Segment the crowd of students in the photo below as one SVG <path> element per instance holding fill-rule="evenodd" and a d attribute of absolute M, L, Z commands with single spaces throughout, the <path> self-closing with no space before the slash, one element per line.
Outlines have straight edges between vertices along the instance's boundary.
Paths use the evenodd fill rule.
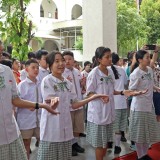
<path fill-rule="evenodd" d="M 1 51 L 4 49 L 1 41 L 0 43 L 0 107 L 0 127 L 3 128 L 0 132 L 0 160 L 28 160 L 31 153 L 30 146 L 32 137 L 36 137 L 37 141 L 35 146 L 39 146 L 37 160 L 71 160 L 73 156 L 78 156 L 78 153 L 84 153 L 85 149 L 79 144 L 79 138 L 80 134 L 85 132 L 84 127 L 84 122 L 86 122 L 86 139 L 95 149 L 96 160 L 103 160 L 110 145 L 115 141 L 114 153 L 117 154 L 121 153 L 120 141 L 126 141 L 125 134 L 128 127 L 128 118 L 129 116 L 129 138 L 131 141 L 131 148 L 135 147 L 137 154 L 139 160 L 152 160 L 147 154 L 149 146 L 154 143 L 160 141 L 160 130 L 157 121 L 160 121 L 159 97 L 160 87 L 159 71 L 155 64 L 158 57 L 158 47 L 154 52 L 152 59 L 150 61 L 150 55 L 147 50 L 143 49 L 129 54 L 130 60 L 126 66 L 120 66 L 120 59 L 117 53 L 112 53 L 110 49 L 105 47 L 98 47 L 93 58 L 93 63 L 86 61 L 84 64 L 84 69 L 80 70 L 79 66 L 74 59 L 74 54 L 70 51 L 65 51 L 61 54 L 58 50 L 50 53 L 44 50 L 40 50 L 35 53 L 30 52 L 24 66 L 16 59 L 10 60 L 10 55 Z M 130 109 L 130 116 L 128 111 Z"/>

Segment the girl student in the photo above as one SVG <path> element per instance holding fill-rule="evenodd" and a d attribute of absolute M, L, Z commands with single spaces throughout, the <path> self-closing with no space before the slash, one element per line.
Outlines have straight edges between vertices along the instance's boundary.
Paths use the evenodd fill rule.
<path fill-rule="evenodd" d="M 70 108 L 71 106 L 74 110 L 82 106 L 92 100 L 100 97 L 103 101 L 103 103 L 108 101 L 108 96 L 100 94 L 94 94 L 94 95 L 90 97 L 85 99 L 86 100 L 77 101 L 77 97 L 75 92 L 73 91 L 73 87 L 72 83 L 63 77 L 62 74 L 64 72 L 65 66 L 65 61 L 61 53 L 56 51 L 54 51 L 48 55 L 46 60 L 49 65 L 50 71 L 51 69 L 51 74 L 50 74 L 43 79 L 41 86 L 41 88 L 43 100 L 45 103 L 45 100 L 51 97 L 59 97 L 59 102 L 56 111 L 57 112 L 61 113 L 53 117 L 50 113 L 49 115 L 45 110 L 42 110 L 41 120 L 40 125 L 40 143 L 39 147 L 37 160 L 71 160 L 72 151 L 71 146 L 71 141 L 73 138 L 73 133 L 71 117 L 70 112 Z"/>
<path fill-rule="evenodd" d="M 121 137 L 121 131 L 126 132 L 127 128 L 127 112 L 128 112 L 127 108 L 127 104 L 126 97 L 123 95 L 114 95 L 115 111 L 115 120 L 114 124 L 115 142 L 115 147 L 114 152 L 115 154 L 119 154 L 121 151 L 120 143 Z M 115 78 L 115 84 L 114 88 L 119 91 L 125 90 L 124 89 L 128 84 L 128 79 L 126 74 L 123 68 L 119 66 L 119 58 L 118 54 L 114 53 L 112 53 L 112 63 L 111 68 L 114 74 Z"/>
<path fill-rule="evenodd" d="M 93 69 L 92 70 L 89 74 L 87 78 L 87 87 L 86 92 L 89 97 L 92 96 L 96 94 L 102 94 L 109 95 L 109 102 L 107 103 L 103 103 L 98 99 L 93 100 L 88 103 L 87 124 L 87 140 L 95 149 L 96 160 L 103 160 L 104 156 L 105 156 L 107 147 L 107 143 L 113 141 L 113 122 L 115 118 L 115 114 L 114 99 L 113 95 L 115 94 L 128 95 L 126 96 L 133 95 L 142 94 L 143 92 L 142 91 L 138 92 L 126 90 L 127 91 L 115 91 L 114 88 L 115 79 L 112 70 L 107 66 L 111 66 L 112 59 L 111 56 L 111 50 L 108 48 L 102 47 L 98 47 L 96 50 L 95 55 L 96 61 L 98 65 L 98 66 Z"/>
<path fill-rule="evenodd" d="M 12 111 L 14 105 L 15 106 L 22 108 L 34 109 L 43 108 L 50 112 L 54 114 L 56 112 L 52 109 L 55 109 L 56 105 L 53 105 L 57 102 L 51 100 L 51 105 L 49 106 L 45 104 L 40 104 L 20 99 L 17 92 L 16 83 L 13 73 L 10 68 L 4 65 L 0 64 L 0 129 L 0 160 L 27 160 L 27 157 L 19 129 Z M 3 45 L 1 41 L 0 42 L 0 49 L 2 49 Z M 1 52 L 0 55 L 0 61 L 2 57 L 2 56 Z"/>
<path fill-rule="evenodd" d="M 148 90 L 145 94 L 137 96 L 133 96 L 133 98 L 131 104 L 130 123 L 129 127 L 130 139 L 135 142 L 137 151 L 138 159 L 141 160 L 151 160 L 151 158 L 147 155 L 148 147 L 149 149 L 149 144 L 152 143 L 156 142 L 160 140 L 160 136 L 159 134 L 160 130 L 158 125 L 156 121 L 156 117 L 154 113 L 153 112 L 153 89 L 157 90 L 159 93 L 160 89 L 160 88 L 154 86 L 153 73 L 152 69 L 149 67 L 150 63 L 150 56 L 148 52 L 144 50 L 138 50 L 136 54 L 136 59 L 139 64 L 139 67 L 138 67 L 131 73 L 130 78 L 129 89 L 134 90 L 141 90 L 148 89 Z"/>

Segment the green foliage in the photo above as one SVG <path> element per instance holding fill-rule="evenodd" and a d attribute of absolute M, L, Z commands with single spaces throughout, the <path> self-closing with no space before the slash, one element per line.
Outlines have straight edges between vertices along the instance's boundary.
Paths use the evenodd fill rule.
<path fill-rule="evenodd" d="M 27 4 L 31 1 L 29 0 L 2 0 L 1 2 L 3 6 L 4 6 L 7 8 L 5 16 L 5 20 L 4 22 L 0 22 L 0 28 L 1 32 L 0 35 L 3 42 L 4 40 L 4 42 L 6 46 L 10 44 L 11 44 L 13 48 L 12 53 L 12 57 L 17 58 L 22 61 L 23 59 L 24 61 L 27 57 L 27 53 L 32 50 L 31 49 L 29 46 L 29 43 L 34 36 L 34 34 L 31 34 L 32 28 L 32 20 L 31 22 L 28 18 L 28 13 L 27 15 L 26 10 Z"/>
<path fill-rule="evenodd" d="M 140 12 L 142 16 L 146 19 L 147 23 L 147 26 L 151 27 L 150 28 L 149 32 L 148 32 L 149 34 L 147 36 L 147 43 L 150 44 L 155 44 L 159 42 L 160 36 L 160 0 L 143 0 L 141 6 L 141 12 Z"/>
<path fill-rule="evenodd" d="M 76 41 L 74 45 L 75 48 L 81 51 L 83 51 L 83 34 L 82 29 L 81 32 L 82 35 L 78 36 L 77 37 Z"/>
<path fill-rule="evenodd" d="M 146 36 L 147 32 L 146 32 L 149 28 L 147 27 L 145 19 L 138 13 L 135 1 L 123 0 L 118 0 L 117 5 L 117 38 L 118 52 L 123 58 L 127 52 L 131 50 L 136 50 L 136 46 L 138 40 L 139 44 L 139 46 L 140 46 L 145 43 L 146 39 Z"/>

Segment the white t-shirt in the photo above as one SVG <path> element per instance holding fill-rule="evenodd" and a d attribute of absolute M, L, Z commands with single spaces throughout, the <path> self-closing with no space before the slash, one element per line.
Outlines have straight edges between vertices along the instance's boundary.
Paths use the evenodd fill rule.
<path fill-rule="evenodd" d="M 118 66 L 114 65 L 114 66 L 118 72 L 119 76 L 119 79 L 115 79 L 115 83 L 114 88 L 116 91 L 122 91 L 124 90 L 124 86 L 128 84 L 128 79 L 126 74 L 123 68 L 122 68 Z M 127 108 L 127 104 L 126 97 L 123 95 L 114 95 L 115 109 L 125 109 Z"/>
<path fill-rule="evenodd" d="M 0 65 L 0 129 L 0 145 L 9 144 L 16 140 L 19 137 L 20 133 L 19 129 L 14 116 L 13 114 L 13 110 L 12 99 L 13 99 L 18 96 L 15 79 L 13 75 L 13 73 L 10 68 L 1 64 Z"/>
<path fill-rule="evenodd" d="M 57 115 L 54 115 L 50 113 L 43 109 L 42 110 L 40 126 L 40 140 L 44 141 L 53 142 L 62 142 L 67 141 L 73 139 L 73 133 L 71 117 L 70 112 L 71 101 L 77 99 L 77 97 L 74 91 L 72 83 L 71 83 L 66 79 L 65 78 L 63 82 L 50 74 L 44 78 L 41 85 L 41 89 L 42 93 L 43 101 L 45 104 L 45 100 L 50 97 L 59 97 L 59 103 L 57 108 L 55 110 L 61 113 Z"/>
<path fill-rule="evenodd" d="M 19 95 L 21 99 L 28 100 L 36 103 L 38 99 L 39 104 L 40 103 L 42 103 L 41 86 L 39 81 L 37 81 L 37 83 L 32 82 L 29 78 L 27 78 L 23 81 L 22 81 L 19 83 L 17 88 L 18 88 Z M 41 110 L 40 108 L 38 111 L 38 118 L 36 114 L 37 110 L 31 111 L 28 109 L 22 108 L 18 108 L 17 111 L 17 122 L 20 130 L 26 130 L 38 127 L 40 126 L 37 126 L 37 117 L 40 122 Z M 38 98 L 37 100 L 37 96 L 38 94 Z"/>
<path fill-rule="evenodd" d="M 114 85 L 115 81 L 114 76 L 112 70 L 108 68 L 108 76 L 101 72 L 98 67 L 95 67 L 89 74 L 87 78 L 87 89 L 86 93 L 94 92 L 98 94 L 105 94 L 109 96 L 109 102 L 107 103 L 103 103 L 101 99 L 95 99 L 88 103 L 88 107 L 87 120 L 90 122 L 92 122 L 99 125 L 104 125 L 109 124 L 113 122 L 115 118 L 115 110 L 113 92 L 114 94 Z"/>
<path fill-rule="evenodd" d="M 149 67 L 147 67 L 148 71 L 146 72 L 145 72 L 138 67 L 131 73 L 130 78 L 129 89 L 134 90 L 135 90 L 139 91 L 148 89 L 148 92 L 144 94 L 137 96 L 133 96 L 132 102 L 131 105 L 131 110 L 134 111 L 139 111 L 150 112 L 152 111 L 153 103 L 153 86 L 154 82 L 153 77 L 153 72 L 151 68 Z"/>

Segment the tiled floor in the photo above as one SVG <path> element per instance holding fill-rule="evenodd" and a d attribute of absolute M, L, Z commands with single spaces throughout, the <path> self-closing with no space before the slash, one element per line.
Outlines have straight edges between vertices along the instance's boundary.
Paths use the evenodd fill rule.
<path fill-rule="evenodd" d="M 83 154 L 79 154 L 77 157 L 73 157 L 72 160 L 95 160 L 95 157 L 94 148 L 91 147 L 85 140 L 85 138 L 81 138 L 80 140 L 80 144 L 85 148 L 85 153 Z M 129 148 L 130 145 L 129 142 L 125 142 L 121 143 L 121 145 L 122 151 L 120 155 L 124 155 L 124 154 L 132 152 Z M 32 140 L 31 150 L 32 148 L 32 153 L 30 157 L 30 160 L 38 160 L 36 159 L 37 157 L 37 148 L 35 148 L 35 139 Z M 114 155 L 113 150 L 109 150 L 111 151 L 107 151 L 107 156 L 106 154 L 105 160 L 111 160 L 117 156 L 120 156 L 118 155 Z"/>

